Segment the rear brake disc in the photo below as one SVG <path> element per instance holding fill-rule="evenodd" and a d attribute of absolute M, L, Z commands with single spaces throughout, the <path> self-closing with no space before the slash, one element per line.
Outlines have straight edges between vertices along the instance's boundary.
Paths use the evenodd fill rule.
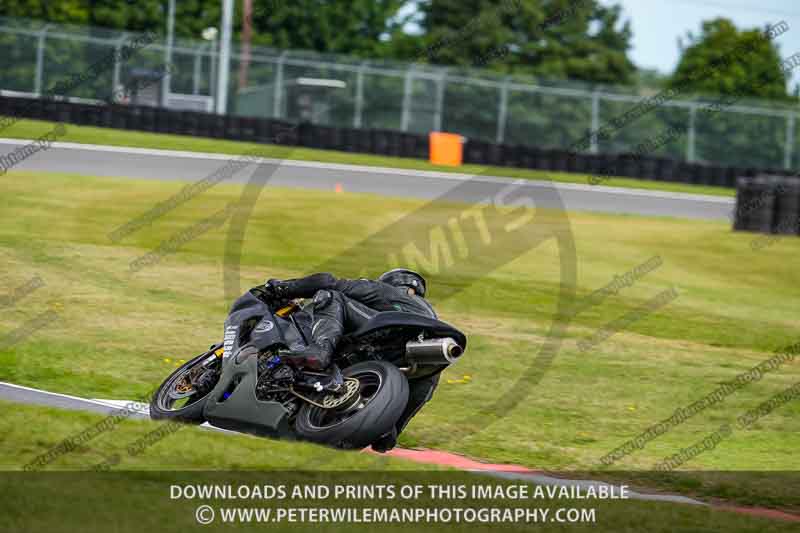
<path fill-rule="evenodd" d="M 328 409 L 339 407 L 355 396 L 358 392 L 359 388 L 359 381 L 354 378 L 345 378 L 343 386 L 344 386 L 344 391 L 340 394 L 329 394 L 324 397 L 322 401 L 322 407 Z"/>

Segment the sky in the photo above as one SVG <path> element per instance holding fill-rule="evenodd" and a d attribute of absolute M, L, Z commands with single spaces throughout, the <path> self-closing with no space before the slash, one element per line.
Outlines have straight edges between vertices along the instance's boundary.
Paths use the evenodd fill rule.
<path fill-rule="evenodd" d="M 702 21 L 722 16 L 731 19 L 739 29 L 757 27 L 762 28 L 767 24 L 773 24 L 784 20 L 791 28 L 776 39 L 782 57 L 786 58 L 800 50 L 800 0 L 600 0 L 603 5 L 617 4 L 622 6 L 624 19 L 630 20 L 633 32 L 631 58 L 638 67 L 654 68 L 664 73 L 673 72 L 680 58 L 678 39 L 685 36 L 688 30 L 699 33 Z M 790 85 L 800 82 L 800 73 L 796 70 Z"/>

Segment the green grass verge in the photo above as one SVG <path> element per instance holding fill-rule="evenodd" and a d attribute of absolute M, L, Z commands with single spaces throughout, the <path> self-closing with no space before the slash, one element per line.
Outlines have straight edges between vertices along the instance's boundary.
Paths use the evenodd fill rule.
<path fill-rule="evenodd" d="M 167 424 L 146 420 L 124 419 L 68 453 L 58 454 L 56 459 L 40 470 L 46 471 L 81 470 L 156 470 L 160 471 L 203 470 L 306 470 L 337 471 L 341 470 L 432 471 L 442 469 L 371 453 L 345 453 L 312 444 L 263 439 L 248 435 L 228 434 L 188 425 L 175 426 L 163 439 L 152 439 L 152 446 L 141 447 L 142 438 Z M 55 448 L 66 438 L 75 436 L 107 419 L 104 415 L 37 406 L 16 404 L 3 401 L 0 405 L 5 413 L 0 424 L 3 437 L 2 445 L 6 455 L 0 460 L 0 470 L 16 470 Z M 128 446 L 134 446 L 139 453 L 128 453 Z"/>
<path fill-rule="evenodd" d="M 433 165 L 424 160 L 366 154 L 358 154 L 327 150 L 299 148 L 215 139 L 152 133 L 73 125 L 67 125 L 66 135 L 59 137 L 60 141 L 67 142 L 214 153 L 237 155 L 256 149 L 265 157 L 284 158 L 295 160 L 400 168 L 404 169 L 455 172 L 473 175 L 499 176 L 522 179 L 549 180 L 556 182 L 586 184 L 590 175 L 583 174 L 489 166 L 465 165 L 456 168 Z M 604 186 L 703 194 L 732 197 L 736 194 L 732 188 L 651 181 L 617 177 L 613 177 L 602 182 Z M 25 119 L 1 132 L 4 138 L 35 139 L 51 131 L 55 123 Z"/>
<path fill-rule="evenodd" d="M 463 360 L 447 371 L 432 401 L 400 438 L 405 446 L 434 446 L 479 458 L 554 470 L 601 470 L 599 458 L 632 437 L 713 391 L 717 386 L 770 356 L 772 350 L 798 341 L 800 282 L 796 264 L 800 240 L 785 238 L 757 253 L 751 249 L 752 234 L 732 233 L 726 223 L 583 213 L 569 215 L 578 260 L 578 293 L 583 297 L 657 254 L 664 265 L 576 317 L 567 328 L 561 350 L 539 383 L 511 385 L 532 366 L 556 312 L 560 280 L 558 249 L 551 240 L 513 259 L 447 299 L 440 297 L 444 289 L 462 285 L 504 251 L 490 248 L 430 278 L 431 300 L 443 317 L 469 333 L 470 347 Z M 9 347 L 0 347 L 0 380 L 88 397 L 129 398 L 151 389 L 171 371 L 177 362 L 201 351 L 219 338 L 229 301 L 224 300 L 222 260 L 227 231 L 213 228 L 151 266 L 131 274 L 129 264 L 239 196 L 239 185 L 219 185 L 113 246 L 106 234 L 179 190 L 182 183 L 105 179 L 73 175 L 12 172 L 3 178 L 4 195 L 13 199 L 0 213 L 0 258 L 8 274 L 0 282 L 0 294 L 7 294 L 39 274 L 46 285 L 0 315 L 0 334 L 17 330 L 49 308 L 59 313 L 58 319 Z M 403 218 L 403 239 L 427 237 L 433 225 L 463 215 L 464 205 L 436 204 L 415 212 L 424 202 L 375 196 L 268 188 L 264 191 L 247 229 L 242 262 L 242 290 L 269 278 L 299 275 L 335 256 L 337 276 L 376 275 L 386 255 L 403 247 L 407 240 L 377 239 L 366 251 L 351 247 L 393 221 Z M 792 401 L 687 463 L 684 470 L 799 470 L 800 404 Z M 709 408 L 616 464 L 613 468 L 645 471 L 798 381 L 800 367 L 789 363 Z M 680 297 L 632 324 L 584 354 L 576 344 L 673 285 Z M 730 495 L 746 503 L 766 502 L 762 494 L 783 490 L 764 486 L 731 488 Z M 463 225 L 469 242 L 477 242 L 478 227 Z M 686 492 L 713 494 L 702 480 Z M 508 393 L 515 402 L 497 402 Z"/>
<path fill-rule="evenodd" d="M 543 531 L 565 531 L 580 527 L 602 532 L 637 531 L 672 533 L 681 531 L 764 532 L 799 530 L 796 525 L 779 520 L 751 517 L 692 505 L 624 500 L 558 500 L 460 499 L 432 498 L 426 495 L 412 500 L 393 499 L 292 498 L 294 486 L 377 485 L 410 485 L 462 486 L 469 492 L 474 485 L 507 485 L 511 484 L 475 474 L 446 471 L 373 454 L 335 451 L 308 444 L 282 442 L 241 435 L 229 435 L 185 425 L 137 455 L 130 456 L 127 447 L 166 425 L 149 421 L 126 420 L 55 460 L 45 472 L 17 474 L 6 471 L 0 474 L 0 506 L 5 530 L 19 532 L 104 532 L 110 530 L 125 532 L 183 530 L 196 527 L 195 510 L 200 504 L 211 504 L 217 511 L 217 520 L 203 530 L 230 530 L 231 525 L 220 523 L 221 507 L 271 509 L 274 514 L 278 508 L 434 508 L 473 507 L 542 509 L 553 519 L 559 507 L 594 510 L 594 522 L 578 523 L 459 524 L 460 529 L 475 531 L 529 531 L 532 526 Z M 0 402 L 4 415 L 0 418 L 1 470 L 20 468 L 17 459 L 27 462 L 59 445 L 62 440 L 103 422 L 105 416 Z M 174 485 L 232 486 L 235 494 L 238 486 L 259 487 L 285 485 L 285 499 L 189 499 L 172 497 Z M 239 523 L 236 530 L 309 531 L 376 531 L 376 523 L 308 523 L 283 521 L 279 523 Z M 452 531 L 455 524 L 379 524 L 381 531 Z M 109 465 L 110 471 L 71 473 L 96 465 Z"/>

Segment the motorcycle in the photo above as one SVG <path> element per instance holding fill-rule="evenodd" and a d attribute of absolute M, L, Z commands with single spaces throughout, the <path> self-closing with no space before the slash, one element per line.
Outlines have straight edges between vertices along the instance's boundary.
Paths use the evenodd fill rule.
<path fill-rule="evenodd" d="M 463 333 L 445 322 L 408 313 L 391 311 L 378 313 L 358 330 L 342 337 L 333 358 L 333 372 L 342 372 L 336 387 L 330 385 L 329 375 L 289 365 L 278 355 L 281 349 L 297 349 L 308 345 L 311 316 L 303 300 L 269 302 L 248 291 L 234 303 L 225 322 L 223 340 L 176 369 L 155 392 L 150 405 L 151 419 L 172 420 L 195 424 L 207 422 L 216 427 L 262 436 L 309 441 L 345 449 L 365 448 L 392 429 L 405 409 L 409 393 L 409 381 L 425 378 L 440 372 L 458 360 L 466 350 L 467 339 Z"/>

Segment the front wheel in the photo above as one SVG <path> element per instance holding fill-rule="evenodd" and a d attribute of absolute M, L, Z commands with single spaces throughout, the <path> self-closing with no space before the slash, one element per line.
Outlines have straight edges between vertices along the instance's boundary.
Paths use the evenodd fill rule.
<path fill-rule="evenodd" d="M 165 419 L 197 424 L 204 422 L 203 410 L 209 395 L 218 381 L 221 371 L 221 360 L 216 352 L 220 349 L 216 346 L 211 350 L 188 361 L 173 372 L 162 384 L 153 396 L 150 406 L 150 415 L 152 419 L 160 420 Z"/>
<path fill-rule="evenodd" d="M 368 446 L 393 428 L 403 412 L 408 401 L 409 391 L 408 381 L 396 366 L 382 361 L 366 361 L 342 370 L 343 377 L 356 379 L 358 383 L 358 399 L 338 408 L 326 409 L 307 403 L 302 406 L 296 418 L 295 425 L 296 433 L 303 439 L 340 448 L 356 449 Z"/>

